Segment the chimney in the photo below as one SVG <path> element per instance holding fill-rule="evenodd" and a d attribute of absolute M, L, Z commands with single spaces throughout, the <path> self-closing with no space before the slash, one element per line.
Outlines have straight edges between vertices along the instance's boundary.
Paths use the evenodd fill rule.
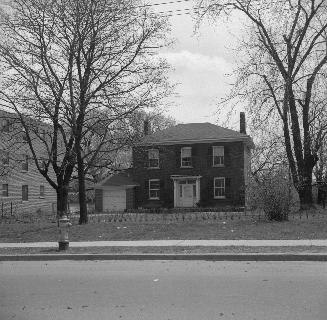
<path fill-rule="evenodd" d="M 240 133 L 245 134 L 246 134 L 246 125 L 245 114 L 244 112 L 240 112 Z"/>
<path fill-rule="evenodd" d="M 149 135 L 151 131 L 150 122 L 148 118 L 147 117 L 144 121 L 144 135 Z"/>

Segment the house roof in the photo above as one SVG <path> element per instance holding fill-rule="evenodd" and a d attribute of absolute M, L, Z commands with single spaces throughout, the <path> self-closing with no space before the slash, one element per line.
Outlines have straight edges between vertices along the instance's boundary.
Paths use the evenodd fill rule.
<path fill-rule="evenodd" d="M 139 184 L 131 179 L 128 175 L 127 173 L 119 173 L 105 179 L 98 183 L 95 187 L 115 186 L 139 186 Z"/>
<path fill-rule="evenodd" d="M 196 123 L 180 124 L 161 131 L 158 131 L 150 135 L 145 136 L 139 145 L 159 144 L 190 143 L 200 142 L 205 141 L 247 141 L 253 145 L 252 139 L 247 135 L 234 130 L 229 129 L 216 125 L 207 122 L 205 123 Z"/>

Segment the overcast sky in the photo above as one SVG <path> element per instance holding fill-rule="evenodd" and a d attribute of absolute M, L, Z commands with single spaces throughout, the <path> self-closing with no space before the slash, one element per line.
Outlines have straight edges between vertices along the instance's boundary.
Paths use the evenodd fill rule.
<path fill-rule="evenodd" d="M 161 12 L 174 11 L 170 19 L 172 30 L 171 36 L 176 39 L 176 44 L 160 53 L 168 60 L 174 69 L 170 75 L 171 81 L 179 83 L 176 90 L 178 97 L 173 98 L 173 107 L 170 108 L 169 113 L 180 122 L 204 122 L 221 123 L 226 119 L 218 119 L 215 113 L 217 109 L 217 105 L 221 99 L 225 97 L 230 88 L 229 84 L 233 82 L 233 71 L 236 59 L 234 50 L 236 46 L 237 41 L 235 36 L 239 36 L 242 28 L 239 17 L 235 17 L 229 21 L 222 21 L 213 26 L 207 23 L 201 26 L 200 31 L 194 34 L 194 22 L 191 16 L 187 14 L 176 15 L 177 13 L 186 12 L 185 9 L 192 8 L 193 2 L 189 1 L 170 3 L 175 0 L 150 0 L 151 4 L 163 3 L 152 7 Z M 231 125 L 238 119 L 234 118 Z"/>

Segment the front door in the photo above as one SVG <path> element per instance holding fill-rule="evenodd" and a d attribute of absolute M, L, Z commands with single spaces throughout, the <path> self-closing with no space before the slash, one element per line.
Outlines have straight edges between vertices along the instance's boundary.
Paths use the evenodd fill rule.
<path fill-rule="evenodd" d="M 179 183 L 178 202 L 177 205 L 180 207 L 194 207 L 196 203 L 196 184 L 194 183 L 180 182 L 182 183 Z"/>

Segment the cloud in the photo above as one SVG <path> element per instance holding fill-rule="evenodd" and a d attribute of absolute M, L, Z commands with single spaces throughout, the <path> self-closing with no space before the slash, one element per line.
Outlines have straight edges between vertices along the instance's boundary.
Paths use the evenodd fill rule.
<path fill-rule="evenodd" d="M 193 53 L 187 50 L 183 50 L 178 52 L 167 52 L 159 54 L 168 61 L 177 71 L 198 72 L 208 72 L 221 74 L 230 73 L 232 70 L 232 64 L 228 62 L 223 58 L 218 56 L 208 56 L 203 54 L 197 53 Z"/>
<path fill-rule="evenodd" d="M 179 97 L 176 101 L 178 105 L 170 111 L 173 116 L 182 122 L 195 122 L 194 119 L 198 122 L 207 121 L 213 121 L 211 116 L 215 113 L 217 103 L 219 99 L 225 97 L 230 88 L 228 84 L 233 80 L 231 76 L 233 69 L 233 65 L 222 57 L 216 56 L 210 56 L 198 53 L 193 53 L 187 50 L 183 50 L 178 52 L 167 52 L 159 54 L 171 64 L 174 69 L 171 73 L 170 77 L 172 81 L 179 84 L 176 91 Z"/>

